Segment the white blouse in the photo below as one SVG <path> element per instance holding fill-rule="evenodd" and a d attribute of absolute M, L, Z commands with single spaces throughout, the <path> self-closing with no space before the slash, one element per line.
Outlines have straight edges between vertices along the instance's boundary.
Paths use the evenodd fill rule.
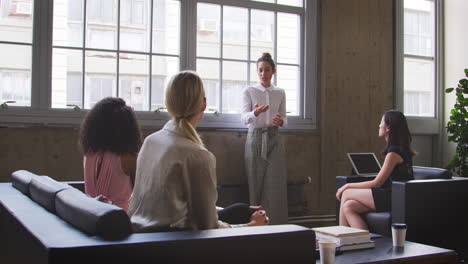
<path fill-rule="evenodd" d="M 242 114 L 241 117 L 243 123 L 248 126 L 250 132 L 255 128 L 263 128 L 272 126 L 272 121 L 278 113 L 284 119 L 283 127 L 287 125 L 286 106 L 286 100 L 285 91 L 282 89 L 272 85 L 267 88 L 263 87 L 260 83 L 255 86 L 250 86 L 244 89 L 243 94 Z M 260 106 L 265 105 L 269 105 L 270 109 L 256 117 L 254 113 L 256 103 Z"/>
<path fill-rule="evenodd" d="M 152 134 L 145 139 L 137 160 L 137 169 L 134 190 L 128 212 L 135 232 L 147 232 L 162 227 L 172 227 L 184 229 L 198 230 L 228 227 L 231 226 L 218 220 L 216 208 L 217 195 L 216 182 L 216 161 L 214 155 L 205 148 L 190 141 L 179 128 L 176 122 L 171 120 L 159 131 Z"/>

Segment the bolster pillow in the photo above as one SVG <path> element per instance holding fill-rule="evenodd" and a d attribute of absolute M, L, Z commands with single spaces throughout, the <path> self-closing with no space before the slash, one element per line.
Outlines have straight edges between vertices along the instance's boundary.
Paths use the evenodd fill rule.
<path fill-rule="evenodd" d="M 26 195 L 29 196 L 29 185 L 33 177 L 37 177 L 37 175 L 25 170 L 19 170 L 17 171 L 16 171 L 11 174 L 12 182 L 13 187 L 14 187 Z"/>
<path fill-rule="evenodd" d="M 65 189 L 72 188 L 72 187 L 64 183 L 58 182 L 47 176 L 36 176 L 32 178 L 32 179 L 29 185 L 29 190 L 31 199 L 42 206 L 49 210 L 50 212 L 54 213 L 56 212 L 55 205 L 55 198 L 57 193 Z"/>
<path fill-rule="evenodd" d="M 96 235 L 108 239 L 120 239 L 131 234 L 131 226 L 129 217 L 123 209 L 116 206 L 98 201 L 88 196 L 76 189 L 71 188 L 60 191 L 56 197 L 55 204 L 57 215 L 78 229 L 90 235 Z"/>

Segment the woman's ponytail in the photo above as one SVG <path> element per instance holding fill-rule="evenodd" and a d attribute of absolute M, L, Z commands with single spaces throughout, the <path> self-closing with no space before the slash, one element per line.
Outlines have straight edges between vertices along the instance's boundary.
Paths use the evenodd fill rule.
<path fill-rule="evenodd" d="M 204 144 L 192 124 L 190 122 L 191 119 L 201 111 L 204 103 L 205 94 L 202 81 L 196 73 L 192 71 L 183 71 L 173 76 L 166 90 L 166 106 L 169 113 L 173 116 L 179 127 L 191 141 L 202 146 Z"/>
<path fill-rule="evenodd" d="M 177 121 L 180 128 L 192 142 L 197 143 L 195 144 L 203 145 L 203 143 L 200 137 L 193 126 L 189 121 L 189 120 L 185 118 L 182 118 L 178 120 Z"/>

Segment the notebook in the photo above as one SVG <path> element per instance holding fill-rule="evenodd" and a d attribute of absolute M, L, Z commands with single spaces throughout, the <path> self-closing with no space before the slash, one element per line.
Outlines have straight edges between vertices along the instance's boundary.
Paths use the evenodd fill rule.
<path fill-rule="evenodd" d="M 347 155 L 351 163 L 356 174 L 361 175 L 377 175 L 381 168 L 381 166 L 374 153 L 347 153 Z"/>

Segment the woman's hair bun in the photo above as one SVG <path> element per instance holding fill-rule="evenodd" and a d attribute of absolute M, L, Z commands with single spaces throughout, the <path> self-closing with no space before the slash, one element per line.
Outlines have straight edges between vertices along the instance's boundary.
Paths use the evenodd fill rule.
<path fill-rule="evenodd" d="M 262 57 L 265 57 L 272 58 L 271 54 L 268 52 L 264 52 L 263 54 L 262 52 Z"/>

